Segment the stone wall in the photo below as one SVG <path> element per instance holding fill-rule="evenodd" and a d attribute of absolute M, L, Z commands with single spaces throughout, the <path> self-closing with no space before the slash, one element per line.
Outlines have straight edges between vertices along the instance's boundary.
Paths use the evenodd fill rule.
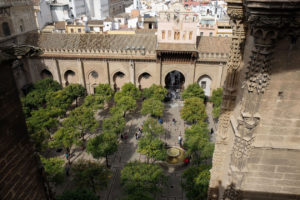
<path fill-rule="evenodd" d="M 228 13 L 234 23 L 231 51 L 227 65 L 228 69 L 224 89 L 221 115 L 219 121 L 215 150 L 213 158 L 213 166 L 211 173 L 209 199 L 230 199 L 234 200 L 245 199 L 300 199 L 300 194 L 299 141 L 300 113 L 299 93 L 300 79 L 300 70 L 299 65 L 300 61 L 299 38 L 300 34 L 299 17 L 292 12 L 300 7 L 299 2 L 292 5 L 286 1 L 282 1 L 280 9 L 269 9 L 277 7 L 277 3 L 270 1 L 261 1 L 259 6 L 252 1 L 246 1 L 230 0 L 228 6 Z"/>
<path fill-rule="evenodd" d="M 34 82 L 43 78 L 41 73 L 45 70 L 49 71 L 52 75 L 53 79 L 62 84 L 62 86 L 66 86 L 66 83 L 79 83 L 83 85 L 87 88 L 88 93 L 93 93 L 95 86 L 101 83 L 108 83 L 112 85 L 112 87 L 121 88 L 124 83 L 129 82 L 134 83 L 137 87 L 144 88 L 150 87 L 153 84 L 160 84 L 165 86 L 165 78 L 169 72 L 175 70 L 179 71 L 184 75 L 185 79 L 184 87 L 186 87 L 190 84 L 198 81 L 200 77 L 207 75 L 211 78 L 212 82 L 211 87 L 211 91 L 222 86 L 226 72 L 224 64 L 216 64 L 216 62 L 210 63 L 183 63 L 179 64 L 175 62 L 173 63 L 163 63 L 161 64 L 155 60 L 127 60 L 99 59 L 53 58 L 50 58 L 40 58 L 28 59 L 28 65 L 29 75 Z M 74 73 L 73 76 L 67 73 L 71 71 Z M 125 75 L 122 77 L 117 75 L 121 73 Z M 19 82 L 22 80 L 16 80 Z"/>
<path fill-rule="evenodd" d="M 0 109 L 1 116 L 0 117 L 0 199 L 7 200 L 43 200 L 50 199 L 45 196 L 44 184 L 41 174 L 42 172 L 38 165 L 37 159 L 29 139 L 21 106 L 16 85 L 14 81 L 13 74 L 11 68 L 11 62 L 1 63 L 0 74 L 0 86 L 1 90 Z"/>

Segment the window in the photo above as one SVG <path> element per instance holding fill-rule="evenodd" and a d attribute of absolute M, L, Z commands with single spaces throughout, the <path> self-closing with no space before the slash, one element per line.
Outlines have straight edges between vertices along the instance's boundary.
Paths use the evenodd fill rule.
<path fill-rule="evenodd" d="M 79 27 L 78 32 L 79 33 L 81 33 L 81 29 Z"/>
<path fill-rule="evenodd" d="M 168 39 L 172 38 L 171 37 L 171 31 L 169 29 L 168 34 Z"/>
<path fill-rule="evenodd" d="M 90 27 L 90 31 L 94 31 L 94 27 Z"/>
<path fill-rule="evenodd" d="M 180 40 L 180 32 L 176 31 L 174 33 L 174 40 Z"/>
<path fill-rule="evenodd" d="M 202 89 L 206 89 L 206 81 L 201 81 L 201 87 Z"/>
<path fill-rule="evenodd" d="M 165 31 L 162 31 L 162 38 L 164 41 L 165 37 Z"/>
<path fill-rule="evenodd" d="M 209 26 L 209 24 L 206 24 L 207 29 Z"/>
<path fill-rule="evenodd" d="M 203 36 L 204 33 L 202 32 L 200 32 L 200 36 Z"/>
<path fill-rule="evenodd" d="M 72 27 L 71 29 L 71 33 L 74 33 L 74 29 Z"/>
<path fill-rule="evenodd" d="M 4 36 L 8 36 L 11 35 L 10 28 L 9 29 L 9 24 L 6 22 L 5 21 L 2 25 L 2 31 L 4 35 Z"/>
<path fill-rule="evenodd" d="M 210 37 L 214 35 L 213 34 L 211 31 L 209 34 Z"/>
<path fill-rule="evenodd" d="M 191 32 L 193 31 L 189 32 L 189 40 L 193 40 L 192 39 L 193 32 Z"/>

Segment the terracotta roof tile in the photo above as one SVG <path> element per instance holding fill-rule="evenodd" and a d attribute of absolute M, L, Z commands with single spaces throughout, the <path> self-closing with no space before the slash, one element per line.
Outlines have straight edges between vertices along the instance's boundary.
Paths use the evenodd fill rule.
<path fill-rule="evenodd" d="M 206 52 L 213 53 L 228 53 L 230 52 L 231 38 L 227 37 L 213 37 L 203 36 L 197 38 L 198 42 L 198 51 L 201 52 L 208 53 Z"/>
<path fill-rule="evenodd" d="M 128 35 L 113 35 L 91 34 L 73 34 L 51 33 L 43 33 L 39 34 L 29 34 L 26 40 L 26 44 L 37 46 L 43 49 L 82 49 L 82 50 L 86 49 L 111 50 L 124 50 L 130 48 L 140 48 L 144 47 L 146 51 L 155 51 L 156 45 L 156 36 L 148 34 Z"/>

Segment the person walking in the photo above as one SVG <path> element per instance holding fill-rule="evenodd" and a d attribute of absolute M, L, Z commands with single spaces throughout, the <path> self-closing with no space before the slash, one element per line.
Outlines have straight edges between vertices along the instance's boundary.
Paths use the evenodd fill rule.
<path fill-rule="evenodd" d="M 136 140 L 138 140 L 139 131 L 135 133 Z"/>
<path fill-rule="evenodd" d="M 181 148 L 182 144 L 182 138 L 180 134 L 178 137 L 178 143 L 180 146 Z"/>
<path fill-rule="evenodd" d="M 174 117 L 172 120 L 174 126 L 175 124 L 176 126 L 176 121 Z"/>
<path fill-rule="evenodd" d="M 210 132 L 211 134 L 211 136 L 214 132 L 213 128 L 212 127 Z"/>

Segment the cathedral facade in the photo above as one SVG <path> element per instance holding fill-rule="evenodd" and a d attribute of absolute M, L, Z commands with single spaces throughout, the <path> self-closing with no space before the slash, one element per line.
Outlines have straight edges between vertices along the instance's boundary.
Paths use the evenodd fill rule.
<path fill-rule="evenodd" d="M 300 48 L 300 19 L 299 15 L 300 1 L 287 1 L 283 0 L 275 1 L 250 1 L 228 0 L 228 13 L 233 24 L 233 36 L 229 58 L 227 62 L 228 71 L 224 86 L 222 108 L 219 122 L 213 159 L 213 166 L 211 172 L 209 199 L 228 199 L 232 200 L 249 199 L 261 200 L 278 199 L 300 199 L 300 162 L 299 133 L 300 117 L 299 113 L 300 107 L 299 99 L 300 73 Z"/>

